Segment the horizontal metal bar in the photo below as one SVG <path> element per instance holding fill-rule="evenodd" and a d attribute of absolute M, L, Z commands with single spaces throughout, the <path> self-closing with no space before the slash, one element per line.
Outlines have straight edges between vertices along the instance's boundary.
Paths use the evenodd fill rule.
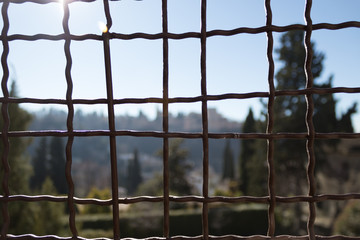
<path fill-rule="evenodd" d="M 167 133 L 160 131 L 138 131 L 132 130 L 120 131 L 116 131 L 112 133 L 108 130 L 75 130 L 70 133 L 65 130 L 44 130 L 40 131 L 9 131 L 8 134 L 9 138 L 16 137 L 40 137 L 49 136 L 66 137 L 70 136 L 79 137 L 108 136 L 112 135 L 119 136 L 147 137 L 162 138 L 166 137 L 171 138 L 181 138 L 192 139 L 203 138 L 202 133 L 180 132 L 167 132 Z M 211 139 L 266 139 L 308 139 L 310 136 L 306 133 L 290 133 L 288 132 L 282 133 L 213 133 L 209 132 L 208 137 Z M 331 133 L 315 133 L 315 139 L 356 139 L 360 138 L 360 133 L 351 133 L 333 132 Z M 0 137 L 2 134 L 0 131 Z"/>
<path fill-rule="evenodd" d="M 211 196 L 207 197 L 191 195 L 192 196 L 174 196 L 170 195 L 168 199 L 172 202 L 184 203 L 188 202 L 209 203 L 233 203 L 244 204 L 248 203 L 269 204 L 270 200 L 269 196 L 256 197 L 252 196 L 227 197 L 221 196 Z M 281 203 L 313 202 L 336 201 L 344 201 L 354 199 L 360 199 L 360 193 L 345 193 L 343 194 L 325 194 L 310 196 L 304 195 L 287 197 L 283 196 L 275 196 L 276 202 Z M 29 195 L 11 195 L 7 197 L 0 195 L 0 202 L 12 202 L 16 201 L 31 202 L 47 201 L 54 202 L 66 202 L 69 198 L 66 196 L 40 195 L 31 196 Z M 119 204 L 130 204 L 142 202 L 162 202 L 164 198 L 161 196 L 140 196 L 134 197 L 119 198 L 118 200 Z M 82 204 L 86 205 L 89 204 L 105 206 L 109 206 L 113 203 L 111 199 L 104 200 L 92 198 L 80 198 L 74 197 L 74 202 L 77 204 Z"/>
<path fill-rule="evenodd" d="M 269 26 L 264 26 L 256 28 L 251 28 L 243 27 L 230 30 L 211 30 L 206 33 L 206 37 L 223 36 L 231 36 L 239 34 L 258 34 L 268 32 L 284 32 L 294 30 L 306 30 L 307 25 L 297 24 L 282 26 L 277 26 L 273 25 Z M 26 41 L 47 40 L 53 40 L 55 41 L 68 39 L 75 41 L 93 40 L 97 40 L 102 41 L 102 36 L 94 34 L 76 35 L 70 34 L 68 37 L 64 34 L 52 35 L 44 34 L 28 35 L 16 34 L 12 34 L 14 35 L 1 36 L 1 40 L 5 39 L 9 41 L 22 40 Z M 151 34 L 139 32 L 137 33 L 128 34 L 114 33 L 110 33 L 110 39 L 115 39 L 128 40 L 139 39 L 156 40 L 165 38 L 170 39 L 178 40 L 190 38 L 201 38 L 201 33 L 196 32 L 176 33 L 161 33 Z M 336 30 L 348 28 L 360 28 L 360 21 L 349 21 L 335 24 L 325 23 L 321 23 L 312 25 L 314 31 L 319 30 Z"/>
<path fill-rule="evenodd" d="M 191 103 L 205 101 L 214 101 L 232 99 L 238 99 L 263 98 L 269 98 L 269 92 L 249 92 L 247 93 L 230 93 L 215 95 L 200 96 L 190 97 L 176 97 L 168 99 L 169 104 L 174 103 Z M 299 96 L 309 94 L 317 94 L 321 95 L 326 94 L 345 93 L 352 94 L 360 93 L 360 87 L 335 87 L 333 88 L 315 88 L 295 90 L 281 90 L 275 91 L 275 96 Z M 27 98 L 16 98 L 10 97 L 8 98 L 0 97 L 0 103 L 23 103 L 46 104 L 56 104 L 67 105 L 69 101 L 62 99 L 49 99 Z M 114 99 L 114 104 L 135 104 L 158 103 L 163 103 L 163 98 L 150 97 L 148 98 L 132 98 Z M 107 104 L 108 100 L 105 98 L 101 98 L 97 99 L 72 99 L 70 102 L 73 104 L 84 104 L 88 105 L 99 104 Z"/>

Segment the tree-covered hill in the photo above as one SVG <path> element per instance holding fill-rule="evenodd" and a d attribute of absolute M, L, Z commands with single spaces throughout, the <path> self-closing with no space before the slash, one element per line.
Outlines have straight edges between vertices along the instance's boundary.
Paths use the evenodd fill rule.
<path fill-rule="evenodd" d="M 124 137 L 117 137 L 117 152 L 120 168 L 122 163 L 127 161 L 130 156 L 136 148 L 139 153 L 143 173 L 146 177 L 153 174 L 151 172 L 155 170 L 161 171 L 161 161 L 158 154 L 162 147 L 162 138 L 122 136 Z M 93 170 L 99 173 L 101 172 L 100 167 L 108 168 L 109 162 L 109 138 L 105 136 L 98 136 L 96 137 L 75 137 L 72 150 L 75 172 L 77 166 L 84 167 L 84 163 L 89 168 L 93 165 Z M 141 112 L 136 116 L 122 115 L 116 116 L 116 130 L 149 131 L 162 131 L 162 113 L 158 112 L 155 118 L 151 119 Z M 33 113 L 34 117 L 29 130 L 66 130 L 66 126 L 67 112 L 53 109 Z M 201 114 L 197 113 L 169 115 L 169 129 L 173 132 L 202 132 Z M 107 115 L 95 113 L 85 113 L 81 111 L 77 111 L 74 116 L 74 130 L 108 130 L 108 125 Z M 227 119 L 221 115 L 214 109 L 209 109 L 209 132 L 240 132 L 241 127 L 241 123 Z M 221 173 L 222 163 L 222 156 L 225 145 L 225 140 L 209 139 L 210 149 L 210 165 L 217 173 Z M 195 168 L 201 166 L 202 162 L 202 139 L 186 139 L 183 145 L 189 152 L 188 159 Z M 34 156 L 41 138 L 35 138 L 29 149 L 30 156 Z M 230 142 L 234 153 L 237 155 L 239 151 L 239 144 L 237 140 L 234 140 Z M 127 168 L 122 168 L 118 171 L 120 172 Z M 66 138 L 63 138 L 64 144 L 66 143 Z M 103 170 L 105 175 L 108 170 Z"/>

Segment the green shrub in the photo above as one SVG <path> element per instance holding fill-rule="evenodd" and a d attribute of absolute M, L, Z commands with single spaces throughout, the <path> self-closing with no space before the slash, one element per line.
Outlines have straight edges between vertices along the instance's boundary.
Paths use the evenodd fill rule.
<path fill-rule="evenodd" d="M 210 209 L 209 214 L 209 231 L 211 235 L 222 235 L 233 234 L 245 236 L 254 235 L 266 235 L 267 230 L 268 226 L 267 213 L 267 208 L 261 207 L 254 205 L 246 208 L 240 209 L 235 209 L 231 207 L 222 207 L 218 208 Z"/>
<path fill-rule="evenodd" d="M 247 206 L 247 208 L 229 207 L 224 207 L 224 205 L 220 205 L 209 209 L 209 231 L 211 235 L 218 235 L 235 234 L 245 236 L 259 234 L 267 235 L 266 234 L 268 224 L 267 219 L 267 210 L 266 206 L 259 205 Z M 154 236 L 162 237 L 163 231 L 163 213 L 160 211 L 155 213 L 145 212 L 134 214 L 125 213 L 120 216 L 120 230 L 122 238 L 132 237 L 133 238 L 144 238 Z M 179 210 L 172 210 L 170 213 L 170 235 L 174 236 L 178 235 L 195 236 L 202 234 L 202 220 L 201 209 L 194 210 L 184 209 Z M 94 214 L 90 215 L 84 215 L 76 219 L 82 227 L 80 233 L 80 237 L 82 232 L 89 234 L 93 231 L 101 231 L 108 232 L 112 230 L 112 214 Z"/>
<path fill-rule="evenodd" d="M 80 235 L 85 238 L 113 238 L 113 231 L 112 229 L 108 230 L 90 229 L 85 229 L 80 232 Z"/>
<path fill-rule="evenodd" d="M 202 223 L 201 212 L 199 211 L 179 210 L 175 210 L 177 211 L 172 211 L 170 215 L 170 235 L 172 236 L 181 235 L 190 236 L 194 236 L 201 235 L 202 233 Z"/>
<path fill-rule="evenodd" d="M 109 188 L 104 188 L 106 189 L 101 190 L 95 187 L 93 187 L 90 191 L 87 197 L 87 198 L 91 198 L 104 200 L 112 198 L 111 197 L 111 192 Z M 92 204 L 88 205 L 85 205 L 83 209 L 83 213 L 88 214 L 108 213 L 112 212 L 111 211 L 111 208 L 108 206 L 100 206 Z"/>
<path fill-rule="evenodd" d="M 340 234 L 350 236 L 359 236 L 360 234 L 360 202 L 355 200 L 353 200 L 348 202 L 348 203 L 340 214 L 337 218 L 334 224 L 333 230 L 334 234 Z"/>

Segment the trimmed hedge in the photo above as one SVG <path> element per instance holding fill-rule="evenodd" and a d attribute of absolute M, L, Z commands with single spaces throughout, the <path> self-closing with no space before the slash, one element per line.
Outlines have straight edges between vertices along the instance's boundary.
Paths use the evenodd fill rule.
<path fill-rule="evenodd" d="M 241 209 L 230 207 L 219 206 L 219 207 L 209 209 L 209 233 L 212 235 L 222 235 L 233 234 L 245 236 L 258 234 L 265 235 L 268 227 L 267 216 L 267 208 L 254 207 Z M 120 225 L 121 237 L 144 238 L 154 236 L 162 236 L 163 217 L 160 211 L 158 214 L 146 215 L 132 215 L 128 214 L 120 217 Z M 197 209 L 192 211 L 186 210 L 171 210 L 170 215 L 170 235 L 174 236 L 178 235 L 195 236 L 202 234 L 202 219 L 201 210 Z M 112 231 L 112 215 L 99 215 L 99 218 L 94 215 L 89 215 L 89 217 L 83 216 L 77 219 L 84 233 L 92 231 Z"/>
<path fill-rule="evenodd" d="M 210 209 L 209 214 L 209 233 L 212 235 L 220 235 L 233 234 L 245 236 L 254 235 L 266 235 L 268 227 L 267 208 L 253 208 L 255 209 L 248 208 L 240 210 L 235 210 L 231 208 L 219 208 L 215 209 Z"/>

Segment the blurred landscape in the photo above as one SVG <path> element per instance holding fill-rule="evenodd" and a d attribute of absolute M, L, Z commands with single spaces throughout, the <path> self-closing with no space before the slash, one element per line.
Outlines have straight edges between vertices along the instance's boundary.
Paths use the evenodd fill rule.
<path fill-rule="evenodd" d="M 313 174 L 316 184 L 315 195 L 325 195 L 324 199 L 316 203 L 315 233 L 319 235 L 341 234 L 351 236 L 360 236 L 360 203 L 357 199 L 345 200 L 327 200 L 326 195 L 360 193 L 360 140 L 355 133 L 352 117 L 357 111 L 357 101 L 352 102 L 340 112 L 337 108 L 340 100 L 327 90 L 333 88 L 333 75 L 319 81 L 323 68 L 324 54 L 316 50 L 314 42 L 311 72 L 305 72 L 304 63 L 307 56 L 304 46 L 304 31 L 288 31 L 279 38 L 281 47 L 275 50 L 279 61 L 283 63 L 275 74 L 277 95 L 272 100 L 270 112 L 266 101 L 259 101 L 263 109 L 256 112 L 250 107 L 246 117 L 242 122 L 227 119 L 219 113 L 220 109 L 208 108 L 209 133 L 265 133 L 268 126 L 270 133 L 307 134 L 313 130 L 317 133 L 346 133 L 349 138 L 316 138 L 313 143 L 306 136 L 301 138 L 289 137 L 270 139 L 255 138 L 243 139 L 209 139 L 209 196 L 243 197 L 268 197 L 268 145 L 273 146 L 272 161 L 274 173 L 275 195 L 281 197 L 309 196 L 308 176 Z M 0 148 L 3 159 L 0 176 L 3 181 L 1 192 L 5 195 L 44 195 L 66 196 L 68 192 L 68 184 L 65 177 L 66 153 L 71 152 L 72 165 L 71 172 L 75 188 L 75 197 L 106 200 L 112 198 L 109 138 L 104 136 L 60 137 L 11 137 L 4 133 Z M 119 196 L 123 198 L 139 196 L 163 196 L 163 138 L 116 136 L 118 186 Z M 70 236 L 68 221 L 69 206 L 64 203 L 41 201 L 36 202 L 6 201 L 1 203 L 5 212 L 1 217 L 1 224 L 7 210 L 11 217 L 9 233 L 16 234 L 34 233 L 38 235 L 55 234 L 62 236 Z M 169 138 L 169 191 L 172 196 L 202 196 L 203 174 L 203 143 L 201 138 L 187 139 Z M 231 203 L 211 202 L 209 206 L 209 232 L 213 235 L 237 234 L 242 236 L 267 234 L 268 224 L 268 204 L 250 203 Z M 120 230 L 123 237 L 141 238 L 162 235 L 163 213 L 163 203 L 141 202 L 130 204 L 120 204 Z M 5 102 L 4 109 L 8 110 L 10 123 L 7 131 L 46 130 L 67 130 L 67 112 L 53 109 L 30 113 L 18 104 Z M 82 237 L 112 237 L 112 207 L 87 204 L 75 204 L 77 226 Z M 309 204 L 305 202 L 285 202 L 278 201 L 275 209 L 276 235 L 308 235 L 307 224 L 309 216 Z M 193 236 L 202 234 L 202 205 L 196 202 L 170 202 L 170 236 L 179 235 Z M 137 131 L 162 131 L 162 112 L 158 111 L 155 117 L 151 119 L 140 110 L 137 116 L 117 115 L 115 120 L 116 130 Z M 202 117 L 200 113 L 189 113 L 169 114 L 169 132 L 202 133 Z M 106 115 L 76 111 L 73 120 L 74 130 L 108 130 L 108 120 Z M 308 75 L 313 75 L 313 88 L 325 90 L 320 93 L 305 94 L 300 91 L 308 87 Z M 16 84 L 12 81 L 9 96 L 17 98 Z M 308 169 L 309 155 L 315 162 L 315 169 Z M 3 116 L 0 120 L 1 129 L 6 128 Z M 272 124 L 267 123 L 270 115 Z M 313 106 L 313 113 L 308 106 Z M 283 94 L 290 90 L 291 94 Z"/>
<path fill-rule="evenodd" d="M 243 148 L 250 140 L 223 139 L 219 140 L 210 140 L 210 183 L 209 188 L 211 196 L 224 196 L 233 197 L 246 195 L 255 196 L 267 196 L 266 149 L 266 141 L 261 140 L 258 156 L 262 156 L 259 165 L 246 167 L 250 172 L 248 187 L 244 188 L 241 168 Z M 119 187 L 119 197 L 127 197 L 147 195 L 154 196 L 162 196 L 162 139 L 130 137 L 118 137 L 117 144 Z M 72 148 L 72 175 L 75 186 L 75 196 L 84 198 L 111 199 L 109 143 L 108 137 L 81 137 L 75 138 Z M 52 137 L 38 137 L 32 139 L 27 151 L 33 174 L 30 178 L 30 194 L 40 194 L 63 195 L 67 193 L 67 184 L 64 177 L 65 151 L 66 138 Z M 356 192 L 360 190 L 359 177 L 360 165 L 357 160 L 360 156 L 360 141 L 356 139 L 345 139 L 338 141 L 336 149 L 326 147 L 326 166 L 316 173 L 319 194 L 334 194 Z M 201 195 L 202 181 L 202 139 L 176 139 L 170 141 L 170 174 L 170 195 Z M 209 205 L 209 226 L 210 234 L 216 235 L 237 234 L 246 236 L 256 234 L 267 235 L 267 206 L 262 204 L 230 204 L 214 203 Z M 163 209 L 162 203 L 143 203 L 120 205 L 120 223 L 123 237 L 145 237 L 162 235 Z M 359 217 L 353 210 L 359 207 L 358 202 L 354 201 L 330 201 L 317 203 L 317 217 L 316 226 L 317 234 L 329 235 L 335 233 L 342 233 L 343 229 L 351 229 L 355 222 L 349 215 L 353 215 L 355 219 Z M 77 225 L 83 237 L 112 237 L 112 221 L 111 206 L 76 205 L 77 211 Z M 25 211 L 38 211 L 35 231 L 39 234 L 49 234 L 53 231 L 60 235 L 66 236 L 70 234 L 67 226 L 66 205 L 58 203 L 27 203 L 21 208 Z M 184 235 L 191 236 L 202 235 L 201 204 L 193 203 L 171 203 L 170 208 L 171 235 Z M 306 203 L 277 204 L 276 219 L 277 225 L 276 234 L 306 234 L 306 227 L 308 208 Z M 59 110 L 53 109 L 33 114 L 29 130 L 65 130 L 67 113 Z M 145 131 L 161 131 L 161 112 L 152 120 L 140 112 L 138 116 L 116 116 L 116 125 L 118 129 Z M 238 122 L 227 120 L 213 108 L 209 112 L 209 132 L 233 132 L 242 133 L 249 121 L 249 115 L 246 122 Z M 84 113 L 78 110 L 74 117 L 74 130 L 107 130 L 107 116 L 95 113 Z M 201 132 L 201 115 L 197 113 L 169 115 L 172 131 L 185 132 Z M 306 195 L 307 189 L 305 170 L 301 175 L 304 178 L 294 181 L 286 175 L 279 174 L 278 180 L 283 181 L 284 177 L 288 178 L 288 185 L 277 184 L 277 192 L 285 196 Z M 47 157 L 42 160 L 48 163 L 47 170 L 39 169 L 53 180 L 44 176 L 41 184 L 35 185 L 37 173 L 36 159 L 40 158 L 39 154 Z M 55 166 L 58 174 L 51 175 L 51 159 L 59 157 L 61 164 Z M 43 222 L 39 218 L 52 215 L 53 221 Z M 322 140 L 331 147 L 331 140 Z M 60 181 L 56 181 L 56 175 L 60 175 Z M 299 184 L 299 190 L 291 184 Z M 27 233 L 18 229 L 18 233 Z M 230 168 L 225 165 L 230 164 Z"/>
<path fill-rule="evenodd" d="M 85 197 L 93 186 L 101 189 L 111 187 L 109 174 L 110 172 L 109 137 L 80 137 L 75 139 L 72 149 L 73 166 L 72 169 L 76 187 L 76 195 L 79 197 Z M 133 137 L 125 136 L 117 138 L 118 175 L 120 187 L 123 187 L 126 193 L 125 179 L 127 168 L 130 162 L 134 157 L 134 151 L 138 151 L 138 156 L 141 167 L 141 174 L 145 181 L 162 172 L 162 156 L 159 154 L 163 144 L 161 138 L 145 137 Z M 155 131 L 162 131 L 162 113 L 158 112 L 157 117 L 151 120 L 147 116 L 140 112 L 138 116 L 133 116 L 121 115 L 116 117 L 116 130 Z M 52 109 L 42 112 L 35 112 L 33 120 L 29 127 L 29 130 L 66 130 L 66 125 L 67 113 L 59 110 Z M 169 118 L 170 131 L 180 132 L 197 133 L 202 132 L 201 119 L 201 114 L 197 113 L 170 115 Z M 108 130 L 108 121 L 106 116 L 95 113 L 84 113 L 79 111 L 74 114 L 74 130 Z M 188 153 L 186 157 L 186 161 L 191 164 L 194 177 L 202 179 L 202 143 L 202 139 L 190 139 L 183 142 L 182 147 L 187 149 Z M 209 132 L 236 132 L 240 133 L 242 123 L 229 120 L 222 116 L 214 109 L 209 109 Z M 226 142 L 225 140 L 210 140 L 210 167 L 214 175 L 221 175 L 223 153 Z M 36 149 L 38 148 L 42 138 L 34 138 L 28 149 L 31 158 L 36 158 Z M 231 140 L 230 145 L 234 155 L 238 156 L 240 144 L 238 140 Z M 66 138 L 62 138 L 62 146 L 66 145 Z M 44 137 L 49 142 L 52 140 L 48 137 Z M 198 188 L 201 189 L 201 181 Z"/>

